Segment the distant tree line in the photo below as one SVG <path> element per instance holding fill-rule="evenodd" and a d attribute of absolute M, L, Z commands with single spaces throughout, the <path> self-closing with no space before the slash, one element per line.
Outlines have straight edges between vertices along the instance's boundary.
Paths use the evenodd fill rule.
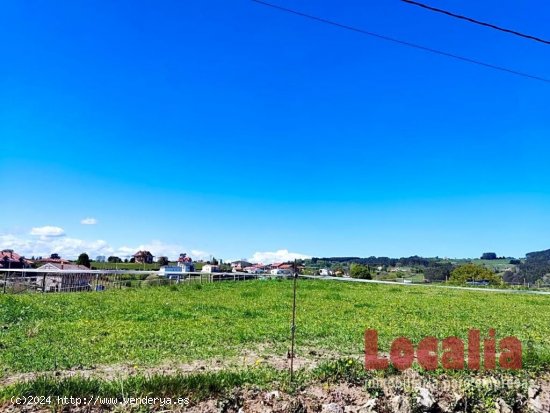
<path fill-rule="evenodd" d="M 485 260 L 492 260 L 503 259 L 507 259 L 504 256 L 498 257 L 496 253 L 492 252 L 486 252 L 485 254 L 484 252 L 480 258 L 480 259 Z"/>
<path fill-rule="evenodd" d="M 435 259 L 429 259 L 417 256 L 405 257 L 400 258 L 378 257 L 372 256 L 367 258 L 353 257 L 335 257 L 319 258 L 315 257 L 311 258 L 311 263 L 314 265 L 319 262 L 326 262 L 344 264 L 356 264 L 372 266 L 379 266 L 394 267 L 398 265 L 403 266 L 427 266 Z"/>
<path fill-rule="evenodd" d="M 426 280 L 431 281 L 445 281 L 449 279 L 453 270 L 457 267 L 450 263 L 445 263 L 431 262 L 424 270 L 424 276 Z"/>
<path fill-rule="evenodd" d="M 539 280 L 543 280 L 545 282 L 550 279 L 550 249 L 541 251 L 528 253 L 525 260 L 517 265 L 518 270 L 516 272 L 508 271 L 504 274 L 504 281 L 511 283 L 535 283 Z"/>

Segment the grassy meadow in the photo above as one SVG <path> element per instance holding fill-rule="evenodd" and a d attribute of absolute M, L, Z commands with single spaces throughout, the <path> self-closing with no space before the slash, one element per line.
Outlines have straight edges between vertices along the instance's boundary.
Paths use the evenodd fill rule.
<path fill-rule="evenodd" d="M 149 264 L 143 263 L 125 263 L 123 262 L 119 263 L 103 262 L 93 261 L 90 265 L 92 269 L 105 270 L 116 270 L 114 269 L 123 270 L 134 270 L 138 271 L 145 270 L 151 271 L 152 270 L 159 270 L 160 266 L 158 263 L 153 263 Z M 174 263 L 170 265 L 175 265 Z"/>
<path fill-rule="evenodd" d="M 20 372 L 37 372 L 57 369 L 84 368 L 105 364 L 130 363 L 145 367 L 172 361 L 184 362 L 215 357 L 227 358 L 241 354 L 243 350 L 255 350 L 260 353 L 284 355 L 288 350 L 292 295 L 291 282 L 285 279 L 184 285 L 87 293 L 0 295 L 0 376 Z M 534 368 L 550 365 L 550 297 L 543 296 L 451 290 L 417 286 L 410 287 L 308 280 L 298 280 L 297 339 L 298 356 L 312 350 L 325 351 L 340 355 L 360 355 L 363 350 L 363 335 L 365 328 L 378 329 L 381 351 L 388 351 L 393 338 L 404 335 L 416 343 L 423 337 L 433 335 L 440 339 L 454 335 L 466 340 L 468 328 L 478 328 L 484 338 L 491 327 L 496 329 L 497 339 L 510 335 L 518 336 L 524 347 L 524 364 Z"/>

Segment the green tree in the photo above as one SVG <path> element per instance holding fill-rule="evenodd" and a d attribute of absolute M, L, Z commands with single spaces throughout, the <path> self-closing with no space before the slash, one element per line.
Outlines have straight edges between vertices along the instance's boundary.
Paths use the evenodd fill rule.
<path fill-rule="evenodd" d="M 469 281 L 486 281 L 493 285 L 499 285 L 503 283 L 502 279 L 496 275 L 493 271 L 485 267 L 469 263 L 457 267 L 451 272 L 451 276 L 449 281 L 454 284 L 465 284 Z"/>
<path fill-rule="evenodd" d="M 168 258 L 165 256 L 160 256 L 157 261 L 160 266 L 167 266 L 169 263 Z"/>
<path fill-rule="evenodd" d="M 353 263 L 350 266 L 350 275 L 352 278 L 367 279 L 372 279 L 369 268 L 367 266 L 359 264 Z"/>
<path fill-rule="evenodd" d="M 76 262 L 77 265 L 82 265 L 87 267 L 90 268 L 90 259 L 87 253 L 81 253 L 78 258 Z"/>

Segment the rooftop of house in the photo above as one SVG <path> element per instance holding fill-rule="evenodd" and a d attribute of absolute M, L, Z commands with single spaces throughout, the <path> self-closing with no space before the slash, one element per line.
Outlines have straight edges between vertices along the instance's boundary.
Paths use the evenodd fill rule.
<path fill-rule="evenodd" d="M 5 262 L 19 262 L 21 258 L 22 259 L 27 263 L 31 262 L 22 256 L 16 253 L 11 249 L 4 249 L 0 251 L 0 261 Z"/>
<path fill-rule="evenodd" d="M 55 263 L 49 262 L 39 267 L 38 269 L 44 269 L 44 270 L 48 269 L 69 270 L 89 270 L 89 268 L 83 265 L 72 264 L 62 263 Z"/>
<path fill-rule="evenodd" d="M 237 266 L 249 266 L 253 265 L 253 264 L 245 260 L 239 260 L 231 263 L 232 265 Z"/>
<path fill-rule="evenodd" d="M 150 256 L 154 256 L 148 251 L 141 251 L 141 250 L 139 251 L 133 255 L 133 257 Z"/>

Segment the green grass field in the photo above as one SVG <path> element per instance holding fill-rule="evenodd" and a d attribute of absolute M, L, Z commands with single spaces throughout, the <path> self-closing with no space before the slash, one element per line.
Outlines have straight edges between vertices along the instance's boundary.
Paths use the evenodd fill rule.
<path fill-rule="evenodd" d="M 440 262 L 451 262 L 460 265 L 465 264 L 470 262 L 474 264 L 484 266 L 492 270 L 499 272 L 503 271 L 508 268 L 515 267 L 515 265 L 510 264 L 510 259 L 506 258 L 507 259 L 484 260 L 475 258 L 477 259 L 459 259 L 443 260 Z"/>
<path fill-rule="evenodd" d="M 0 295 L 0 374 L 86 367 L 116 363 L 134 363 L 143 367 L 171 361 L 183 362 L 214 357 L 232 357 L 249 348 L 284 356 L 288 348 L 292 295 L 291 282 L 282 280 L 268 280 L 120 290 L 92 293 Z M 398 336 L 409 337 L 416 343 L 425 336 L 433 335 L 441 339 L 453 335 L 466 339 L 468 328 L 481 329 L 483 339 L 489 328 L 496 328 L 498 339 L 512 334 L 521 339 L 524 346 L 524 364 L 534 368 L 550 365 L 550 297 L 450 290 L 428 287 L 410 287 L 307 280 L 300 280 L 298 290 L 297 333 L 297 349 L 325 350 L 342 355 L 359 354 L 363 351 L 363 335 L 365 328 L 376 328 L 380 333 L 381 350 L 388 351 L 391 341 Z"/>
<path fill-rule="evenodd" d="M 158 270 L 161 266 L 157 263 L 148 264 L 138 263 L 117 263 L 103 262 L 99 262 L 93 261 L 95 262 L 91 262 L 91 267 L 95 269 L 99 269 L 101 270 L 105 269 L 132 270 Z"/>

